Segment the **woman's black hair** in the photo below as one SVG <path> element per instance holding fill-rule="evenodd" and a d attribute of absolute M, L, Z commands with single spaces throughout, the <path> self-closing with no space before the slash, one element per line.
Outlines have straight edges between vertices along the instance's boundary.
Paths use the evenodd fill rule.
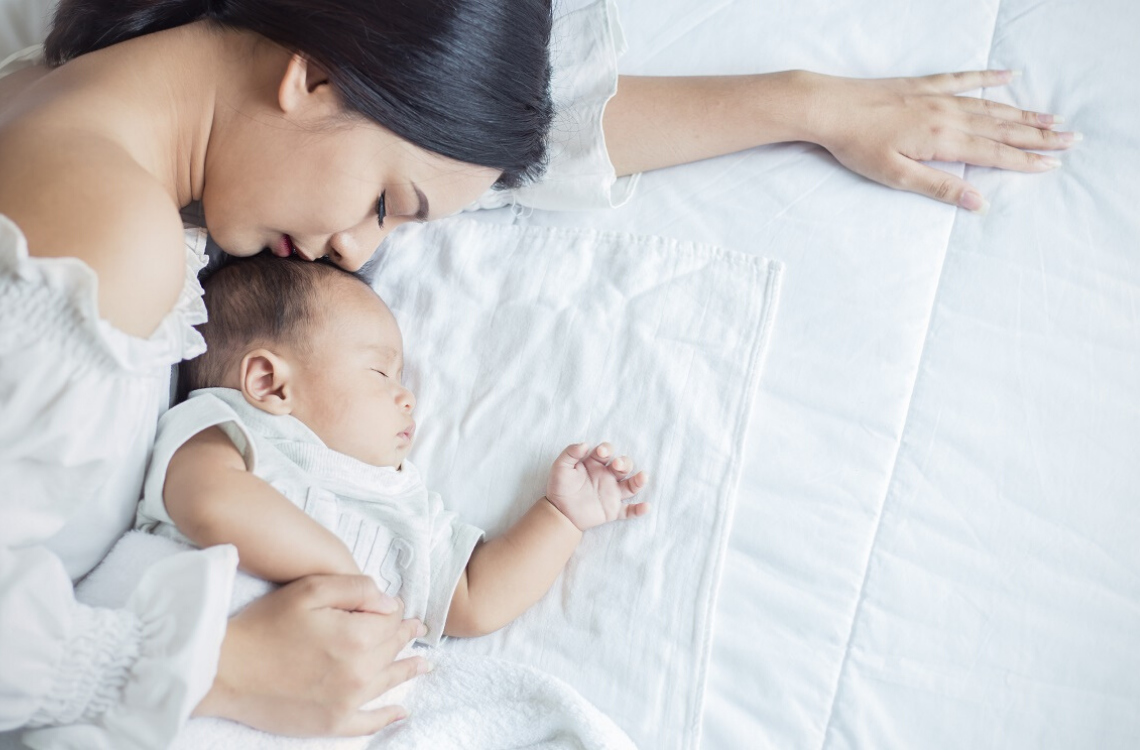
<path fill-rule="evenodd" d="M 551 27 L 551 0 L 60 0 L 45 47 L 48 63 L 56 67 L 77 56 L 140 36 L 207 18 L 228 28 L 249 30 L 307 58 L 327 72 L 347 109 L 375 122 L 420 147 L 452 159 L 501 170 L 500 187 L 514 187 L 538 175 L 544 164 L 547 134 L 552 117 L 548 47 Z"/>

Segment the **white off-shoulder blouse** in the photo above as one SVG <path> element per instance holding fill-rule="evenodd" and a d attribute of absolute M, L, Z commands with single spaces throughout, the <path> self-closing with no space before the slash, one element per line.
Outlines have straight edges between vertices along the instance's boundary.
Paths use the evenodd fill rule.
<path fill-rule="evenodd" d="M 187 228 L 185 279 L 179 302 L 149 339 L 129 336 L 98 317 L 96 274 L 79 259 L 31 257 L 21 228 L 0 214 L 0 731 L 21 730 L 24 743 L 36 748 L 152 748 L 166 746 L 213 683 L 237 561 L 236 551 L 228 545 L 176 555 L 147 571 L 125 609 L 87 607 L 75 600 L 73 585 L 100 561 L 133 520 L 158 418 L 167 407 L 170 365 L 203 352 L 205 345 L 194 326 L 206 320 L 197 273 L 205 262 L 206 230 Z M 556 115 L 547 174 L 541 182 L 513 191 L 488 193 L 475 208 L 515 204 L 547 209 L 581 209 L 613 206 L 629 197 L 634 180 L 616 180 L 601 131 L 602 112 L 617 85 L 617 59 L 624 47 L 612 0 L 595 0 L 556 19 L 552 47 Z M 43 60 L 38 46 L 0 62 L 0 77 Z"/>

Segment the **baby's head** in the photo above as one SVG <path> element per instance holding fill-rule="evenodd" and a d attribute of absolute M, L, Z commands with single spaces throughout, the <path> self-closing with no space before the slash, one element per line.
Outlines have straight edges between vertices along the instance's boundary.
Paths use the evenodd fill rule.
<path fill-rule="evenodd" d="M 198 328 L 207 342 L 208 352 L 181 365 L 180 392 L 185 393 L 208 386 L 239 389 L 250 404 L 272 415 L 292 415 L 308 427 L 330 448 L 375 466 L 399 466 L 411 447 L 415 428 L 413 394 L 401 384 L 403 366 L 402 335 L 389 308 L 363 280 L 330 264 L 263 254 L 249 258 L 228 260 L 203 282 L 209 321 Z"/>

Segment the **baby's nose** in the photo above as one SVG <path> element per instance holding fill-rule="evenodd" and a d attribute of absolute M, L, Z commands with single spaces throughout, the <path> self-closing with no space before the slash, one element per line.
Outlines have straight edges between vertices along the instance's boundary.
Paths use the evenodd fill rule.
<path fill-rule="evenodd" d="M 413 411 L 416 404 L 416 400 L 414 394 L 410 391 L 404 388 L 400 398 L 400 405 L 409 412 Z"/>

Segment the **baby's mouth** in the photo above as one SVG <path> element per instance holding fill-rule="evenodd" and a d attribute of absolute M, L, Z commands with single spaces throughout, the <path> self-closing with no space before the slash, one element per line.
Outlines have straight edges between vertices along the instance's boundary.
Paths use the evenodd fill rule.
<path fill-rule="evenodd" d="M 416 425 L 413 423 L 412 425 L 397 435 L 402 437 L 409 441 L 413 440 L 416 429 Z"/>

